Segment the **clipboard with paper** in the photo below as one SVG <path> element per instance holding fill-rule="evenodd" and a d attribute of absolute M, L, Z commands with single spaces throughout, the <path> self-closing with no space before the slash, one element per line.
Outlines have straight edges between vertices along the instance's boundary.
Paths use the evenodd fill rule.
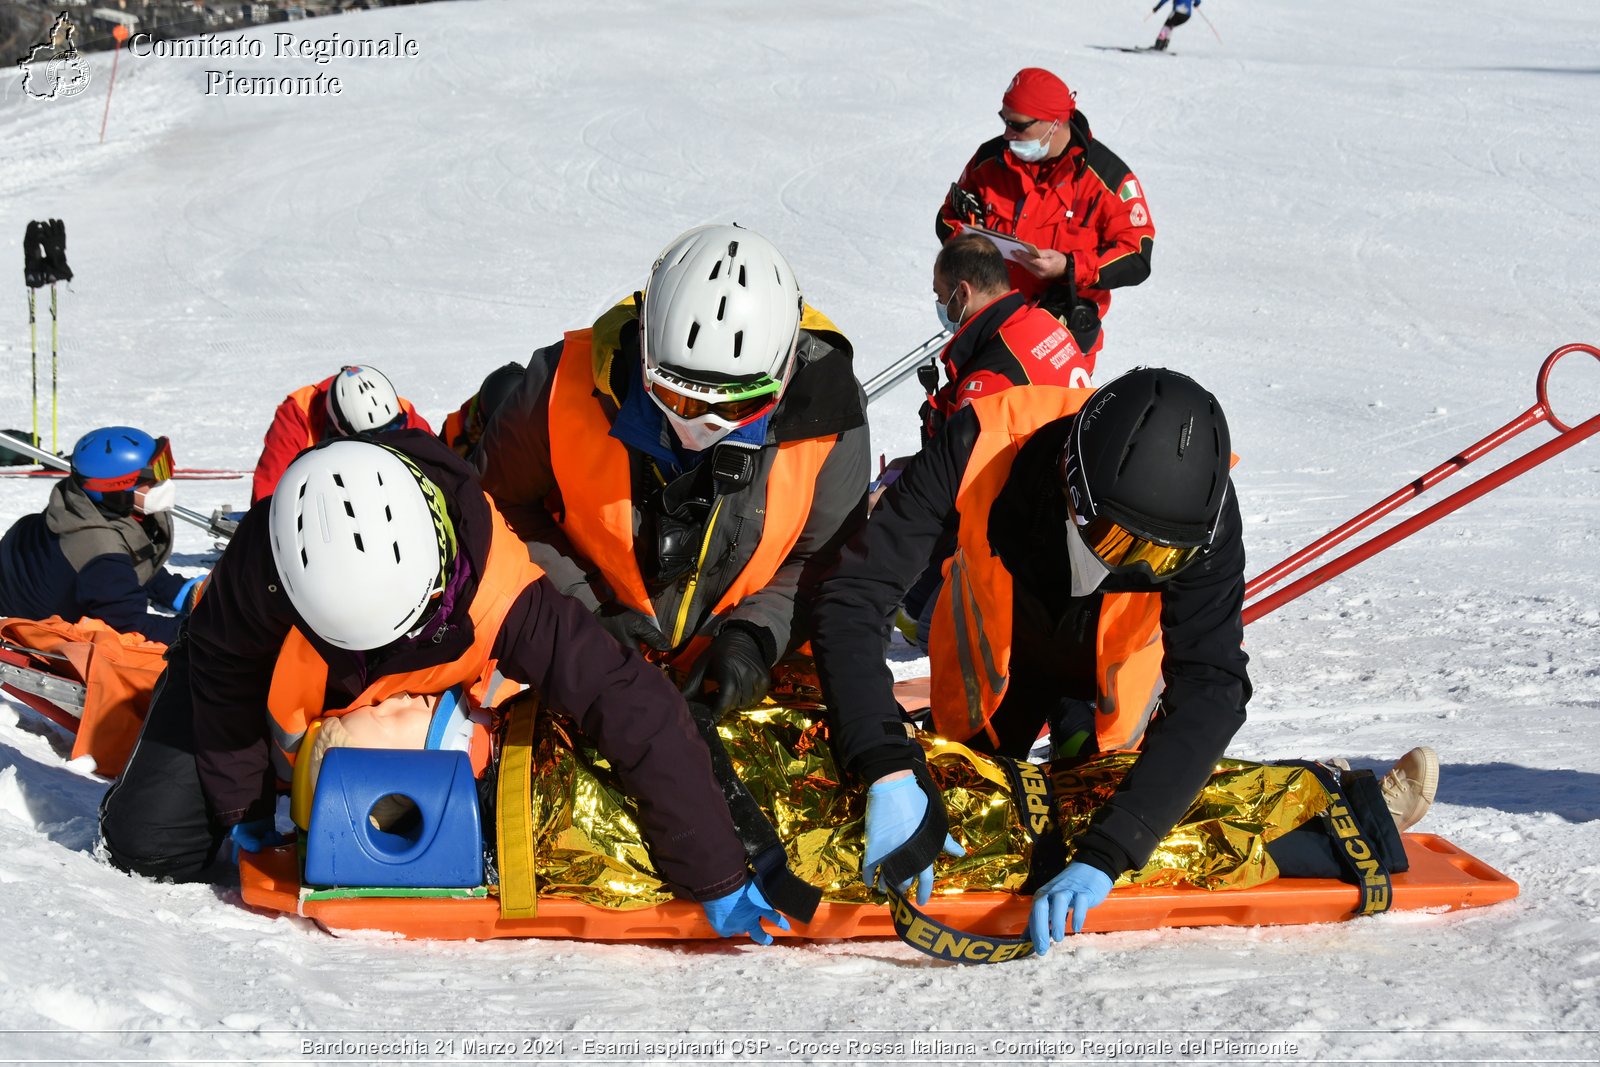
<path fill-rule="evenodd" d="M 999 250 L 1005 259 L 1019 262 L 1023 256 L 1036 257 L 1040 254 L 1036 246 L 1011 235 L 1003 234 L 983 226 L 971 223 L 963 223 L 963 230 L 980 234 L 990 240 Z"/>

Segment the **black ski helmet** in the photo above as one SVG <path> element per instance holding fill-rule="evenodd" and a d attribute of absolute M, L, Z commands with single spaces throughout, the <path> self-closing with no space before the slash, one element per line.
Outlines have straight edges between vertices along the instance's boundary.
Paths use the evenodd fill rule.
<path fill-rule="evenodd" d="M 1231 455 L 1230 437 L 1225 415 L 1215 397 L 1188 376 L 1162 368 L 1135 368 L 1097 389 L 1078 412 L 1059 461 L 1063 487 L 1075 512 L 1086 521 L 1105 516 L 1134 534 L 1165 545 L 1196 546 L 1209 542 L 1226 496 Z"/>
<path fill-rule="evenodd" d="M 489 373 L 483 381 L 477 396 L 477 417 L 479 430 L 486 428 L 495 412 L 511 395 L 521 383 L 525 374 L 525 366 L 515 362 L 510 362 Z"/>

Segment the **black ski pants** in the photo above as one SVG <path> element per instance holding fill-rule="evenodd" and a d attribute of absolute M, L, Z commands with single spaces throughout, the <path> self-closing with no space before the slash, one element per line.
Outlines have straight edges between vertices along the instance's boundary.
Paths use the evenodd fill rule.
<path fill-rule="evenodd" d="M 1060 696 L 1060 685 L 1050 680 L 1030 679 L 1021 673 L 1013 675 L 1006 694 L 990 723 L 1000 740 L 996 746 L 982 733 L 964 743 L 976 751 L 1025 760 L 1045 725 L 1050 724 L 1053 739 L 1058 742 L 1080 731 L 1086 731 L 1089 741 L 1077 753 L 1079 757 L 1094 755 L 1094 706 L 1088 701 Z M 1320 816 L 1267 844 L 1266 849 L 1283 876 L 1348 879 L 1349 873 L 1340 857 L 1339 840 Z M 1345 786 L 1345 800 L 1386 870 L 1396 874 L 1409 869 L 1402 839 L 1375 781 L 1369 776 L 1364 780 L 1352 777 Z"/>
<path fill-rule="evenodd" d="M 100 831 L 107 855 L 116 868 L 147 877 L 184 882 L 218 882 L 237 878 L 222 849 L 224 830 L 210 814 L 199 778 L 193 738 L 193 715 L 186 636 L 183 632 L 168 651 L 166 668 L 155 688 L 149 712 L 125 771 L 106 793 L 100 808 Z"/>

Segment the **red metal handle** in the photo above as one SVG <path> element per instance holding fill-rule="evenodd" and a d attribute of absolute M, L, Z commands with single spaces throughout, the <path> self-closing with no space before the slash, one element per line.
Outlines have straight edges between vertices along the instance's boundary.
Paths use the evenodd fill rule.
<path fill-rule="evenodd" d="M 1245 591 L 1246 600 L 1258 595 L 1307 563 L 1527 429 L 1547 420 L 1562 434 L 1572 433 L 1572 428 L 1555 416 L 1548 397 L 1548 380 L 1553 367 L 1564 357 L 1574 352 L 1585 352 L 1600 361 L 1600 349 L 1588 344 L 1572 343 L 1559 347 L 1544 360 L 1536 379 L 1536 403 L 1526 411 L 1489 435 L 1249 581 Z M 1302 593 L 1320 582 L 1305 586 L 1303 579 L 1292 587 Z M 1250 615 L 1253 608 L 1246 611 L 1246 621 L 1270 611 L 1270 607 Z M 1272 607 L 1279 606 L 1294 597 L 1279 599 L 1280 594 L 1272 597 Z M 1384 541 L 1383 548 L 1401 538 Z M 1367 558 L 1379 548 L 1355 561 Z"/>
<path fill-rule="evenodd" d="M 1596 415 L 1576 428 L 1567 431 L 1457 492 L 1269 596 L 1246 607 L 1242 614 L 1243 622 L 1247 624 L 1322 584 L 1406 537 L 1484 495 L 1504 483 L 1600 432 L 1600 415 Z"/>

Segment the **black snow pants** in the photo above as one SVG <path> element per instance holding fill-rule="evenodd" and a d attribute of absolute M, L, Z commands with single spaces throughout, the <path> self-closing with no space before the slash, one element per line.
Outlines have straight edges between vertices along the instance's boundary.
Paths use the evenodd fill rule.
<path fill-rule="evenodd" d="M 148 877 L 184 882 L 213 882 L 234 880 L 237 876 L 222 849 L 225 831 L 210 813 L 199 778 L 193 738 L 193 715 L 186 636 L 182 631 L 167 653 L 167 667 L 155 688 L 146 721 L 125 770 L 104 796 L 100 810 L 100 831 L 106 853 L 116 868 Z"/>

